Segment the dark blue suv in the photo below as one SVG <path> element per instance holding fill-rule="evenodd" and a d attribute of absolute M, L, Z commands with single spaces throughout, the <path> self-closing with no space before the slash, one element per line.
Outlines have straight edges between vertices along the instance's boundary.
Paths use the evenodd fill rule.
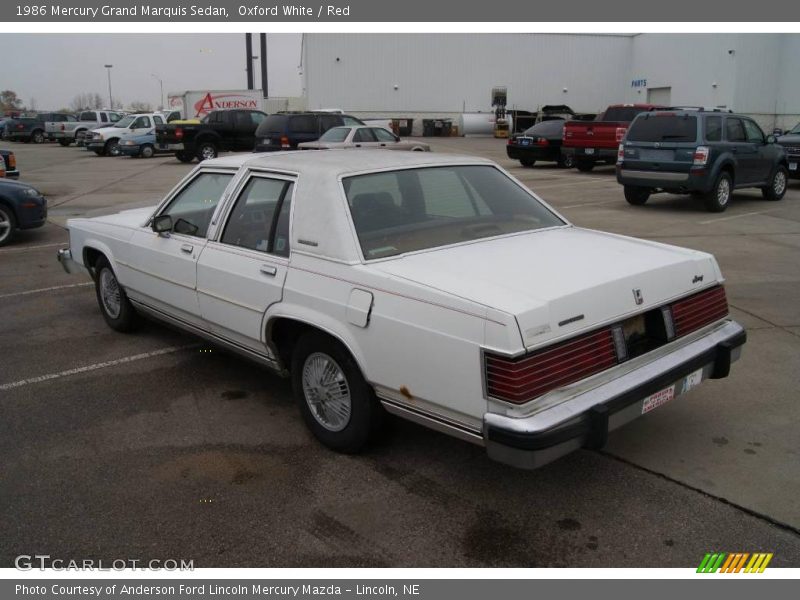
<path fill-rule="evenodd" d="M 617 181 L 624 186 L 625 199 L 632 205 L 643 205 L 653 193 L 662 192 L 691 195 L 703 201 L 706 209 L 712 212 L 723 212 L 727 207 L 734 189 L 749 188 L 760 188 L 765 199 L 780 200 L 784 195 L 787 187 L 788 161 L 784 150 L 772 135 L 766 136 L 756 123 L 748 117 L 714 109 L 677 108 L 651 111 L 638 115 L 629 128 L 618 150 Z"/>

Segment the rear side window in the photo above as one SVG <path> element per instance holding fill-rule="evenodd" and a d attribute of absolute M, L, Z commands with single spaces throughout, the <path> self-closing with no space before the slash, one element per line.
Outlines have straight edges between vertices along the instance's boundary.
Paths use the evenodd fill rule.
<path fill-rule="evenodd" d="M 262 121 L 257 130 L 257 135 L 261 135 L 279 133 L 283 133 L 287 121 L 287 117 L 283 115 L 269 115 Z"/>
<path fill-rule="evenodd" d="M 327 131 L 332 128 L 342 125 L 342 120 L 339 116 L 333 115 L 320 115 L 319 118 L 321 130 L 323 132 Z"/>
<path fill-rule="evenodd" d="M 80 114 L 80 121 L 97 121 L 96 113 L 89 111 Z"/>
<path fill-rule="evenodd" d="M 627 135 L 627 140 L 635 142 L 694 142 L 697 137 L 697 116 L 684 116 L 651 114 L 637 119 L 630 128 Z"/>
<path fill-rule="evenodd" d="M 283 180 L 270 179 L 257 177 L 251 180 L 239 197 L 230 215 L 221 239 L 223 243 L 263 252 L 270 252 L 270 236 L 280 203 L 291 183 Z"/>
<path fill-rule="evenodd" d="M 290 117 L 290 130 L 295 133 L 312 134 L 317 132 L 317 125 L 315 117 L 312 115 L 303 115 L 299 116 Z"/>
<path fill-rule="evenodd" d="M 726 140 L 729 142 L 744 142 L 747 140 L 743 124 L 741 120 L 736 118 L 726 118 Z"/>
<path fill-rule="evenodd" d="M 375 137 L 370 128 L 361 128 L 356 131 L 353 137 L 353 142 L 375 142 L 377 141 Z"/>
<path fill-rule="evenodd" d="M 722 117 L 708 117 L 706 120 L 706 127 L 705 140 L 709 142 L 718 142 L 722 140 Z"/>

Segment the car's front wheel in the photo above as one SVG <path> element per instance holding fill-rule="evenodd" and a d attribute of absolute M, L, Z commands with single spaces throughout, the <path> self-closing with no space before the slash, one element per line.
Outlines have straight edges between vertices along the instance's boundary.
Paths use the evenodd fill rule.
<path fill-rule="evenodd" d="M 383 410 L 352 356 L 339 342 L 322 333 L 310 332 L 299 339 L 293 353 L 291 369 L 294 395 L 306 424 L 317 439 L 328 448 L 344 453 L 356 453 L 366 445 L 380 425 L 383 417 Z"/>
<path fill-rule="evenodd" d="M 624 188 L 624 194 L 627 202 L 632 205 L 645 205 L 651 194 L 651 190 L 648 188 L 637 186 L 626 185 Z"/>
<path fill-rule="evenodd" d="M 151 158 L 155 155 L 155 150 L 153 146 L 149 144 L 146 144 L 141 147 L 140 152 L 140 156 L 144 158 Z"/>
<path fill-rule="evenodd" d="M 102 314 L 106 322 L 112 329 L 122 332 L 130 332 L 135 328 L 137 315 L 124 290 L 120 285 L 110 264 L 105 257 L 100 257 L 94 266 L 95 286 L 98 303 Z"/>
<path fill-rule="evenodd" d="M 788 176 L 788 172 L 785 167 L 779 165 L 773 174 L 768 186 L 762 189 L 762 194 L 765 199 L 774 201 L 781 200 L 785 194 L 787 189 Z"/>
<path fill-rule="evenodd" d="M 40 144 L 44 143 L 45 139 L 45 133 L 40 130 L 36 130 L 32 133 L 31 140 L 34 144 Z"/>
<path fill-rule="evenodd" d="M 16 228 L 16 222 L 14 213 L 10 208 L 0 203 L 0 247 L 4 246 L 11 242 Z"/>
<path fill-rule="evenodd" d="M 109 156 L 115 157 L 120 155 L 120 151 L 119 144 L 118 140 L 114 139 L 107 141 L 104 148 L 104 155 Z"/>
<path fill-rule="evenodd" d="M 710 212 L 723 212 L 727 207 L 731 199 L 733 186 L 733 180 L 731 176 L 727 171 L 721 172 L 712 188 L 708 193 L 704 195 L 704 202 L 706 209 Z"/>

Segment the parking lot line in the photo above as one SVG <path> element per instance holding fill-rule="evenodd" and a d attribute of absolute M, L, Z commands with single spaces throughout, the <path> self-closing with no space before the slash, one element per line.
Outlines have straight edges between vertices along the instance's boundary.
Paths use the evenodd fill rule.
<path fill-rule="evenodd" d="M 1 249 L 0 254 L 18 253 L 33 250 L 50 247 L 60 246 L 67 247 L 69 242 L 60 242 L 58 243 L 53 243 L 36 245 L 23 247 L 19 248 L 15 248 Z"/>
<path fill-rule="evenodd" d="M 0 299 L 22 296 L 65 289 L 90 286 L 95 284 L 92 282 L 83 282 L 85 283 L 72 284 L 29 290 L 4 294 L 0 295 Z"/>
<path fill-rule="evenodd" d="M 771 211 L 756 211 L 758 212 L 753 212 L 735 215 L 707 220 L 698 222 L 701 224 L 706 224 L 723 221 L 750 216 L 762 214 L 766 213 Z"/>
<path fill-rule="evenodd" d="M 21 387 L 28 385 L 61 378 L 106 368 L 138 361 L 158 356 L 174 353 L 193 348 L 198 346 L 198 344 L 190 344 L 188 345 L 167 347 L 149 352 L 134 355 L 66 370 L 60 372 L 47 374 L 7 383 L 0 384 L 0 391 L 4 391 Z"/>

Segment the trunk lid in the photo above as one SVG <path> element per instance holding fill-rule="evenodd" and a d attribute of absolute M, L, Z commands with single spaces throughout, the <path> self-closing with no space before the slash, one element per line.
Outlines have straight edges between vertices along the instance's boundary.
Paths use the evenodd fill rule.
<path fill-rule="evenodd" d="M 572 227 L 567 227 L 504 237 L 411 255 L 373 264 L 374 268 L 393 276 L 405 279 L 514 315 L 518 323 L 524 345 L 530 348 L 566 335 L 660 306 L 668 301 L 708 286 L 719 278 L 714 258 L 706 253 L 610 234 Z M 638 305 L 636 289 L 642 301 Z"/>

